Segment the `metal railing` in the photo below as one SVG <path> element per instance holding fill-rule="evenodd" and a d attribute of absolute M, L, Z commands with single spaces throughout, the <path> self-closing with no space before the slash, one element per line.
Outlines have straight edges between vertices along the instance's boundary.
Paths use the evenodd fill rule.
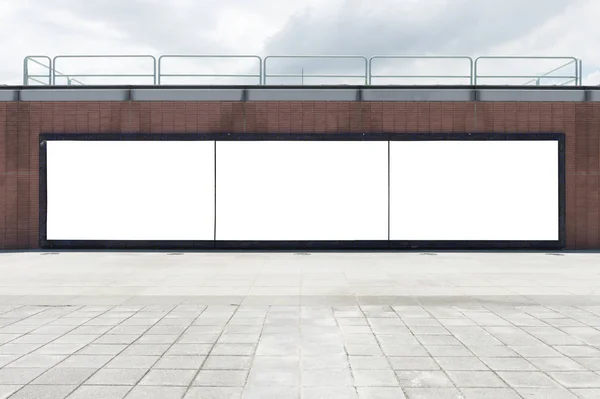
<path fill-rule="evenodd" d="M 23 75 L 23 85 L 29 85 L 31 81 L 44 85 L 48 85 L 52 84 L 51 76 L 52 72 L 52 61 L 50 57 L 46 56 L 41 56 L 31 55 L 25 57 L 23 63 L 24 72 Z M 48 70 L 48 74 L 41 75 L 39 74 L 31 74 L 29 71 L 29 67 L 30 61 Z M 48 61 L 47 65 L 37 60 L 38 59 L 43 59 Z M 43 81 L 39 80 L 39 78 L 49 79 L 47 83 Z"/>
<path fill-rule="evenodd" d="M 68 76 L 66 75 L 57 73 L 56 69 L 58 68 L 58 61 L 64 59 L 147 59 L 152 61 L 152 73 L 113 74 L 115 73 L 105 74 L 88 73 L 84 74 L 67 74 L 71 78 L 130 78 L 136 77 L 147 78 L 152 78 L 152 84 L 156 85 L 157 70 L 156 69 L 156 60 L 154 56 L 150 55 L 60 55 L 53 58 L 54 67 L 52 71 L 52 84 L 56 84 L 56 76 Z"/>
<path fill-rule="evenodd" d="M 531 79 L 524 84 L 536 83 L 538 86 L 546 79 L 567 80 L 559 85 L 565 85 L 573 82 L 577 86 L 582 85 L 581 69 L 581 61 L 574 57 L 554 57 L 532 56 L 482 56 L 475 59 L 474 70 L 474 78 L 473 82 L 476 86 L 481 79 Z M 479 74 L 479 67 L 482 60 L 510 60 L 531 61 L 535 60 L 554 61 L 563 61 L 567 60 L 568 62 L 557 67 L 545 73 L 530 75 L 483 75 Z M 573 67 L 573 75 L 552 75 L 553 73 L 572 65 Z"/>
<path fill-rule="evenodd" d="M 72 77 L 55 70 L 53 67 L 53 62 L 51 58 L 47 56 L 28 56 L 24 58 L 24 64 L 23 85 L 29 85 L 31 81 L 33 81 L 42 85 L 53 85 L 53 75 L 57 75 L 64 76 L 67 81 L 67 85 L 72 85 L 73 83 L 77 83 L 83 85 L 82 82 Z M 39 75 L 41 74 L 31 74 L 29 71 L 29 64 L 30 62 L 38 65 L 47 70 L 47 74 Z M 41 59 L 49 61 L 45 64 L 37 60 L 38 58 Z M 46 82 L 41 80 L 38 78 L 43 78 L 49 80 Z"/>
<path fill-rule="evenodd" d="M 163 78 L 170 77 L 184 77 L 191 78 L 189 77 L 216 78 L 249 78 L 258 79 L 258 84 L 261 85 L 263 76 L 263 63 L 261 57 L 254 55 L 163 55 L 158 58 L 158 72 L 157 81 L 159 85 L 163 84 Z M 254 59 L 258 61 L 258 73 L 240 74 L 222 74 L 187 73 L 183 74 L 179 73 L 172 74 L 164 73 L 163 68 L 163 60 L 167 59 Z"/>
<path fill-rule="evenodd" d="M 544 78 L 551 79 L 556 79 L 557 77 L 552 75 L 553 73 L 558 71 L 568 66 L 569 66 L 575 62 L 576 68 L 576 73 L 579 74 L 579 64 L 578 60 L 571 60 L 565 64 L 555 68 L 541 75 L 536 78 L 524 83 L 524 85 L 529 85 L 530 83 L 534 83 L 538 86 L 540 86 Z M 568 80 L 558 85 L 566 85 L 574 82 L 578 85 L 579 81 L 581 77 L 579 76 L 574 76 L 573 78 L 565 77 Z"/>
<path fill-rule="evenodd" d="M 404 79 L 468 79 L 468 84 L 472 84 L 473 78 L 473 58 L 466 56 L 393 56 L 377 55 L 379 56 L 374 56 L 369 59 L 368 68 L 369 72 L 368 85 L 373 85 L 373 78 Z M 426 60 L 459 60 L 468 62 L 469 70 L 469 74 L 455 75 L 402 75 L 388 74 L 382 75 L 373 73 L 374 66 L 373 68 L 374 61 L 381 60 L 391 60 L 394 59 L 399 59 L 415 61 Z"/>
<path fill-rule="evenodd" d="M 281 80 L 299 79 L 302 85 L 305 79 L 331 79 L 331 84 L 347 84 L 351 80 L 367 85 L 374 85 L 376 80 L 385 79 L 401 80 L 412 79 L 422 79 L 427 82 L 433 79 L 447 79 L 455 82 L 461 80 L 465 82 L 460 84 L 477 85 L 482 84 L 482 80 L 501 80 L 511 82 L 528 79 L 518 85 L 568 85 L 583 86 L 583 70 L 582 61 L 574 57 L 506 56 L 482 56 L 474 59 L 467 56 L 411 56 L 379 55 L 369 58 L 353 55 L 329 55 L 268 56 L 263 59 L 256 55 L 163 55 L 157 59 L 151 55 L 60 55 L 52 58 L 42 55 L 31 55 L 24 58 L 23 69 L 23 85 L 29 85 L 33 82 L 44 85 L 55 85 L 58 79 L 66 79 L 67 85 L 84 84 L 85 78 L 148 78 L 153 85 L 164 85 L 167 78 L 240 78 L 257 80 L 257 85 L 266 85 L 277 79 Z M 253 60 L 253 64 L 243 72 L 235 73 L 203 73 L 207 66 L 203 65 L 197 72 L 178 73 L 165 71 L 165 62 L 169 60 L 230 60 L 234 61 Z M 138 64 L 140 72 L 132 73 L 110 73 L 106 72 L 84 73 L 64 69 L 64 65 L 58 68 L 59 63 L 64 63 L 65 59 L 78 60 L 92 59 L 106 61 L 115 59 L 132 61 L 137 60 L 148 60 L 148 65 Z M 522 74 L 515 75 L 482 73 L 481 63 L 485 61 L 515 61 L 521 63 L 514 68 L 522 70 L 527 66 L 531 67 L 533 62 L 553 62 L 564 61 L 560 65 L 544 73 Z M 419 68 L 414 66 L 422 61 L 461 61 L 462 65 L 455 74 L 394 73 L 402 69 L 389 66 L 385 68 L 385 63 L 393 60 L 405 61 L 404 67 Z M 305 61 L 313 62 L 313 67 L 331 71 L 331 63 L 345 63 L 335 68 L 345 73 L 305 73 Z M 274 72 L 273 64 L 278 59 L 287 63 L 287 70 L 301 71 L 292 73 Z M 44 74 L 30 72 L 34 63 L 36 68 L 43 68 Z M 95 62 L 92 69 L 99 70 L 105 67 Z M 354 63 L 354 73 L 346 73 L 353 69 L 351 63 Z M 380 74 L 375 70 L 384 67 Z M 556 73 L 567 70 L 560 75 Z"/>
<path fill-rule="evenodd" d="M 313 78 L 354 79 L 361 79 L 365 85 L 368 84 L 368 60 L 365 56 L 347 55 L 323 55 L 319 56 L 313 55 L 299 55 L 295 56 L 268 56 L 264 58 L 263 75 L 263 84 L 267 85 L 267 78 L 300 78 L 303 85 L 304 83 L 304 79 Z M 359 74 L 305 74 L 303 68 L 300 74 L 296 73 L 268 73 L 268 61 L 273 59 L 288 60 L 302 59 L 323 60 L 356 60 L 361 62 L 361 69 L 365 69 Z"/>

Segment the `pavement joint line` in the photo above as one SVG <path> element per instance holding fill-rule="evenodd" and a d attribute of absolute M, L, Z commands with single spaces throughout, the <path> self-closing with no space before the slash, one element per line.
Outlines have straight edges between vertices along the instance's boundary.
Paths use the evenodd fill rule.
<path fill-rule="evenodd" d="M 240 305 L 234 305 L 235 309 L 227 320 L 223 328 L 219 334 L 216 340 L 212 345 L 198 369 L 194 374 L 188 385 L 185 389 L 184 393 L 182 397 L 183 399 L 187 395 L 190 390 L 203 367 L 206 362 L 217 344 L 219 340 L 224 333 L 226 327 L 229 323 L 239 308 Z M 209 306 L 207 305 L 205 309 L 202 313 L 204 313 Z M 197 319 L 200 315 L 195 318 Z M 194 324 L 192 323 L 190 326 Z M 248 378 L 248 376 L 245 377 Z M 249 376 L 249 371 L 248 374 Z"/>
<path fill-rule="evenodd" d="M 37 348 L 18 358 L 13 360 L 13 361 L 4 367 L 8 366 L 23 357 L 63 337 L 68 334 L 72 331 L 80 327 L 81 325 L 73 326 L 73 328 L 69 330 L 60 336 L 53 340 L 47 343 L 42 345 L 41 347 Z M 45 373 L 55 368 L 59 364 L 73 355 L 73 352 L 64 359 L 53 366 L 47 369 L 39 375 L 40 376 Z M 93 320 L 103 315 L 111 310 L 117 306 L 113 306 L 87 321 Z M 29 386 L 29 382 L 12 394 L 15 395 L 25 387 Z M 71 314 L 81 309 L 86 307 L 85 305 L 81 305 L 76 309 L 72 312 L 67 314 Z M 79 388 L 81 384 L 71 391 L 69 393 L 67 396 L 72 394 L 75 390 Z M 34 380 L 39 377 L 38 375 Z"/>
<path fill-rule="evenodd" d="M 109 330 L 96 339 L 96 340 L 108 334 L 111 330 L 115 328 L 127 320 L 128 320 L 149 306 L 143 306 L 142 308 L 135 312 L 120 323 Z M 109 362 L 124 352 L 142 337 L 143 337 L 145 333 L 142 333 L 138 338 L 131 343 L 126 345 L 122 350 L 112 357 Z M 80 384 L 77 387 L 72 393 L 74 392 L 82 386 L 89 380 L 95 376 L 98 372 L 104 368 L 104 366 L 99 368 Z M 173 307 L 171 310 L 166 312 L 162 317 L 153 324 L 146 329 L 146 332 L 155 325 L 165 318 L 173 309 Z M 152 369 L 152 365 L 142 376 L 139 381 L 141 381 L 148 373 Z M 125 397 L 138 385 L 134 385 L 125 395 Z M 155 365 L 159 360 L 160 362 L 160 357 L 152 364 Z M 118 307 L 123 305 L 117 305 L 112 308 Z"/>

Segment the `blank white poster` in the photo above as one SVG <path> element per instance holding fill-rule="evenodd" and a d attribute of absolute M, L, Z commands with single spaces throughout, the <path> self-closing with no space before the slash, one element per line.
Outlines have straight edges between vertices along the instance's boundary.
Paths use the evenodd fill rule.
<path fill-rule="evenodd" d="M 47 240 L 214 240 L 214 141 L 47 141 Z"/>
<path fill-rule="evenodd" d="M 237 142 L 217 142 L 217 175 L 216 240 L 387 240 L 387 208 L 388 204 L 387 169 L 387 142 L 297 141 L 241 141 Z"/>
<path fill-rule="evenodd" d="M 559 240 L 559 186 L 558 141 L 516 141 L 395 141 L 390 143 L 390 239 L 395 240 Z"/>

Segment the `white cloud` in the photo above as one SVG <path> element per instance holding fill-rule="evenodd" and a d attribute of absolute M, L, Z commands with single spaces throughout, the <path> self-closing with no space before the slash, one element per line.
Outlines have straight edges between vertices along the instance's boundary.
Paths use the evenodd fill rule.
<path fill-rule="evenodd" d="M 570 55 L 584 59 L 584 74 L 591 85 L 600 73 L 600 55 L 592 41 L 600 35 L 600 25 L 595 21 L 600 13 L 600 3 L 596 0 L 420 0 L 309 0 L 302 2 L 273 0 L 22 0 L 0 0 L 0 34 L 4 39 L 0 56 L 0 83 L 16 84 L 21 82 L 23 57 L 30 54 L 155 54 L 257 54 L 262 56 L 280 54 L 359 54 L 369 56 L 377 54 L 432 55 L 462 54 L 472 56 L 491 54 L 548 55 Z M 223 73 L 248 71 L 249 64 L 229 61 L 220 63 L 192 62 L 169 65 L 174 70 L 201 73 L 217 72 Z M 101 72 L 106 70 L 135 72 L 147 68 L 135 63 L 119 64 L 112 60 L 103 63 L 88 61 L 80 66 L 60 61 L 67 71 Z M 396 73 L 462 73 L 463 69 L 442 63 L 405 63 L 387 67 Z M 322 63 L 297 62 L 286 65 L 296 71 L 306 70 L 315 73 L 331 73 L 331 68 L 337 68 L 343 73 L 350 73 L 344 65 L 332 66 Z M 546 72 L 546 64 L 503 65 L 508 74 L 521 74 L 523 69 L 531 69 L 533 74 Z M 127 79 L 121 83 L 141 83 L 140 79 Z M 181 82 L 191 83 L 190 79 Z"/>

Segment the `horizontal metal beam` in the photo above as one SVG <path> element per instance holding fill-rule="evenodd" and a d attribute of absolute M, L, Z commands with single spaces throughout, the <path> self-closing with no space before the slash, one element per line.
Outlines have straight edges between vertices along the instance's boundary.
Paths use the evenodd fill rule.
<path fill-rule="evenodd" d="M 149 86 L 47 86 L 39 87 L 17 86 L 0 86 L 0 101 L 226 101 L 404 101 L 408 102 L 447 101 L 530 102 L 551 101 L 565 102 L 600 101 L 600 87 L 550 87 L 528 86 L 523 87 L 489 86 L 396 86 L 383 87 L 361 86 L 219 86 Z"/>

